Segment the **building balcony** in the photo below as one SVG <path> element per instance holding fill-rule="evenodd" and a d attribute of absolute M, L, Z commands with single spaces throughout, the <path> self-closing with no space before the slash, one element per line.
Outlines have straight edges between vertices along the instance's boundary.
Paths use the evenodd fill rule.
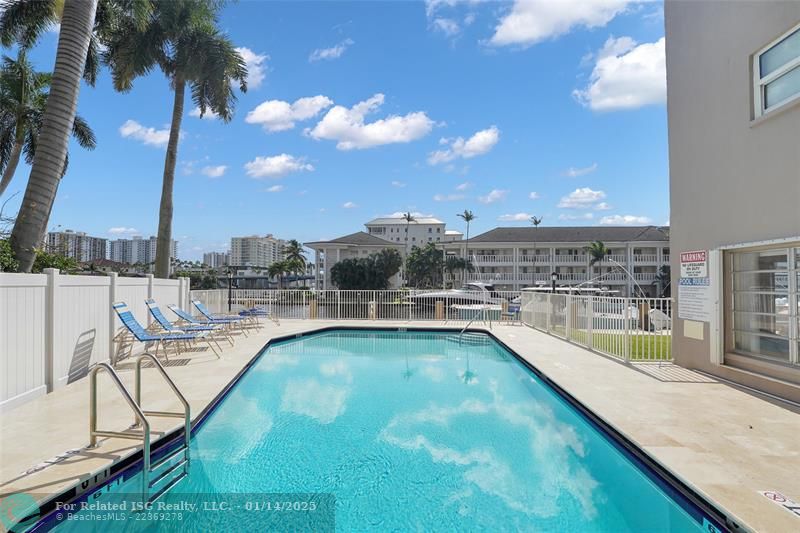
<path fill-rule="evenodd" d="M 618 255 L 616 254 L 612 254 L 605 257 L 610 262 L 614 262 L 622 264 L 624 264 L 628 261 L 626 255 L 622 254 Z"/>
<path fill-rule="evenodd" d="M 655 254 L 639 254 L 637 255 L 633 255 L 633 262 L 636 264 L 654 264 L 658 262 L 658 256 Z"/>
<path fill-rule="evenodd" d="M 634 280 L 638 282 L 644 282 L 651 283 L 655 281 L 657 274 L 653 272 L 654 273 L 634 273 L 633 276 Z"/>
<path fill-rule="evenodd" d="M 476 265 L 495 264 L 512 264 L 514 260 L 513 255 L 509 254 L 504 255 L 476 255 L 472 257 Z"/>
<path fill-rule="evenodd" d="M 568 254 L 561 255 L 557 254 L 552 257 L 555 264 L 577 264 L 584 265 L 588 263 L 589 259 L 587 255 L 566 255 Z"/>

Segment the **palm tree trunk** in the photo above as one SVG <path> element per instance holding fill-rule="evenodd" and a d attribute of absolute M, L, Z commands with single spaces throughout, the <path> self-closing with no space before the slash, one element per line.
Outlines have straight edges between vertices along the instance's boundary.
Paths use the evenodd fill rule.
<path fill-rule="evenodd" d="M 30 272 L 35 258 L 35 250 L 42 242 L 61 178 L 69 140 L 75 117 L 81 81 L 97 8 L 97 0 L 72 0 L 64 3 L 55 64 L 49 96 L 46 105 L 35 157 L 26 189 L 11 236 L 12 249 L 19 263 L 18 272 Z"/>
<path fill-rule="evenodd" d="M 22 140 L 17 140 L 13 147 L 6 167 L 0 180 L 0 197 L 4 194 L 14 175 L 19 162 L 21 151 L 22 153 L 23 144 Z"/>
<path fill-rule="evenodd" d="M 175 81 L 175 90 L 171 125 L 163 175 L 162 192 L 160 204 L 156 254 L 156 261 L 155 276 L 159 278 L 168 278 L 171 252 L 171 237 L 173 210 L 173 189 L 181 122 L 183 113 L 185 90 L 185 80 L 178 76 Z"/>

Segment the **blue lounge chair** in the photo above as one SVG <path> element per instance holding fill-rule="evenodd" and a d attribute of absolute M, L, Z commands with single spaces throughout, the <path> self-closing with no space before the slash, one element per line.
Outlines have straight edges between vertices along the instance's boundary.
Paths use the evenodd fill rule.
<path fill-rule="evenodd" d="M 202 315 L 204 317 L 211 323 L 225 323 L 233 325 L 238 325 L 243 334 L 247 337 L 243 322 L 249 318 L 237 315 L 220 315 L 212 314 L 200 300 L 192 300 L 192 303 Z"/>
<path fill-rule="evenodd" d="M 184 329 L 196 327 L 204 327 L 219 328 L 219 330 L 226 338 L 233 347 L 233 338 L 227 331 L 226 326 L 230 324 L 224 323 L 198 320 L 189 313 L 185 311 L 176 305 L 171 304 L 167 306 L 180 320 L 175 324 L 179 329 Z"/>
<path fill-rule="evenodd" d="M 178 326 L 170 322 L 164 315 L 156 303 L 154 299 L 146 299 L 145 302 L 150 313 L 162 329 L 168 332 L 179 333 L 202 332 L 207 332 L 208 338 L 213 341 L 220 350 L 222 349 L 213 334 L 217 332 L 221 332 L 220 325 L 202 325 L 190 324 Z"/>
<path fill-rule="evenodd" d="M 148 332 L 135 318 L 127 306 L 124 302 L 116 302 L 112 306 L 124 326 L 133 337 L 140 342 L 147 343 L 151 342 L 156 344 L 155 354 L 157 357 L 159 347 L 163 348 L 165 360 L 169 361 L 167 353 L 167 343 L 176 343 L 176 350 L 180 353 L 180 343 L 185 342 L 194 341 L 205 336 L 202 332 L 184 333 L 156 333 Z M 209 343 L 213 351 L 219 357 L 216 351 Z"/>

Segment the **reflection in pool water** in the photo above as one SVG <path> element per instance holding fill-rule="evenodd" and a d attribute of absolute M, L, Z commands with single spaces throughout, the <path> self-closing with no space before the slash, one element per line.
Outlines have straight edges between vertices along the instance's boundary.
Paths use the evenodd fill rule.
<path fill-rule="evenodd" d="M 487 336 L 459 345 L 456 335 L 441 333 L 337 331 L 290 340 L 271 347 L 239 382 L 193 438 L 191 474 L 162 499 L 167 503 L 192 497 L 186 494 L 309 492 L 335 494 L 336 530 L 430 530 L 623 531 L 699 531 L 699 524 L 552 391 Z M 193 513 L 178 523 L 158 524 L 164 530 L 259 529 L 284 526 L 288 529 L 324 529 L 322 524 L 293 525 L 284 518 L 268 525 L 257 515 L 237 516 L 234 521 L 214 513 Z M 148 524 L 128 522 L 124 530 L 146 530 Z M 138 486 L 134 478 L 115 490 Z M 98 526 L 96 530 L 113 531 L 118 524 Z M 80 532 L 93 526 L 80 524 Z"/>

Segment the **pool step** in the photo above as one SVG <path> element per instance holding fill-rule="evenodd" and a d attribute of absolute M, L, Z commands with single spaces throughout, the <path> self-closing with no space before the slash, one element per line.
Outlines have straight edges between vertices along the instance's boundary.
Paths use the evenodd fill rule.
<path fill-rule="evenodd" d="M 447 342 L 463 345 L 480 346 L 491 345 L 491 339 L 486 334 L 466 332 L 460 335 L 454 335 L 446 337 Z"/>
<path fill-rule="evenodd" d="M 164 481 L 170 480 L 165 486 L 148 496 L 148 501 L 153 502 L 160 498 L 181 480 L 188 475 L 189 461 L 188 447 L 184 444 L 153 464 L 146 474 L 148 479 L 148 491 Z M 160 469 L 175 459 L 179 460 L 159 473 L 157 473 Z M 150 477 L 155 473 L 155 477 Z"/>

